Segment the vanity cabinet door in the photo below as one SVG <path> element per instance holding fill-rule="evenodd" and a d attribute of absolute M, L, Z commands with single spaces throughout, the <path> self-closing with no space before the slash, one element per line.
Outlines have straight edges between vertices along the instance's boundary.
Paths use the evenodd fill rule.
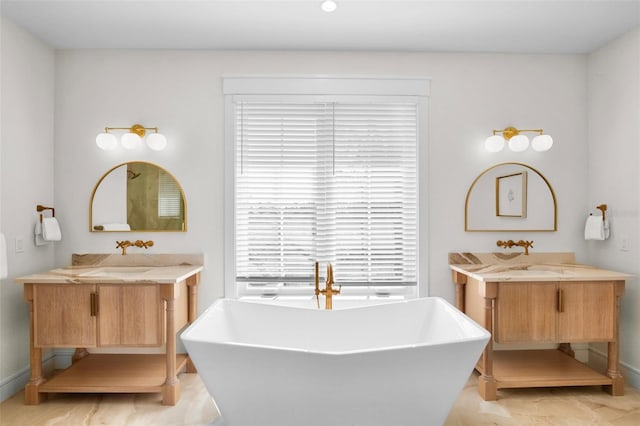
<path fill-rule="evenodd" d="M 494 322 L 495 326 L 494 335 L 494 340 L 499 343 L 516 342 L 544 342 L 556 340 L 557 315 L 556 308 L 557 287 L 555 282 L 508 282 L 510 283 L 499 283 Z"/>
<path fill-rule="evenodd" d="M 596 341 L 615 341 L 615 324 L 616 316 L 615 306 L 616 300 L 614 282 L 559 282 L 558 291 L 559 302 L 558 307 L 558 339 L 563 342 Z"/>
<path fill-rule="evenodd" d="M 163 344 L 163 306 L 158 285 L 112 285 L 102 284 L 98 286 L 99 298 L 98 346 L 159 346 Z"/>
<path fill-rule="evenodd" d="M 96 319 L 95 312 L 92 308 L 96 286 L 72 284 L 70 285 L 45 284 L 33 286 L 33 313 L 34 347 L 96 347 Z"/>

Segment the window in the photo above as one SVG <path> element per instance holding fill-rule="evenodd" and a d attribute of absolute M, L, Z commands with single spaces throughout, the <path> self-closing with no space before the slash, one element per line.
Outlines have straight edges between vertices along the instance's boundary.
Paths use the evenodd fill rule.
<path fill-rule="evenodd" d="M 233 209 L 227 210 L 227 249 L 234 251 L 225 264 L 232 272 L 225 277 L 232 282 L 226 289 L 228 296 L 309 294 L 314 283 L 314 263 L 319 260 L 323 266 L 330 261 L 334 266 L 336 283 L 343 285 L 343 294 L 412 297 L 417 295 L 420 244 L 419 195 L 419 152 L 421 114 L 427 102 L 417 96 L 327 95 L 299 95 L 288 94 L 230 95 L 227 100 L 228 122 L 227 178 L 232 177 L 233 187 L 226 190 Z"/>
<path fill-rule="evenodd" d="M 181 217 L 182 211 L 182 195 L 177 183 L 172 176 L 162 171 L 159 171 L 158 188 L 158 216 L 162 218 L 177 218 Z"/>

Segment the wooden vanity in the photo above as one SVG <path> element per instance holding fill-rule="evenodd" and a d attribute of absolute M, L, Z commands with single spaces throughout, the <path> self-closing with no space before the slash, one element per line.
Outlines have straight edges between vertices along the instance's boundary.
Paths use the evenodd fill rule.
<path fill-rule="evenodd" d="M 203 259 L 201 255 L 115 255 L 73 255 L 72 266 L 15 279 L 24 285 L 24 299 L 29 304 L 30 318 L 30 356 L 31 378 L 25 389 L 25 404 L 37 405 L 47 393 L 65 392 L 96 393 L 161 393 L 163 405 L 175 405 L 179 398 L 179 382 L 176 374 L 185 367 L 188 372 L 196 372 L 187 355 L 176 353 L 176 332 L 196 319 L 196 299 Z M 44 378 L 42 372 L 42 350 L 46 348 L 65 348 L 75 348 L 72 365 L 49 379 Z M 120 348 L 114 352 L 126 352 L 125 348 L 138 353 L 97 353 L 104 348 Z M 140 353 L 140 348 L 157 348 L 151 353 Z M 94 347 L 96 353 L 88 353 Z"/>
<path fill-rule="evenodd" d="M 631 275 L 576 264 L 574 253 L 533 253 L 527 256 L 520 253 L 507 254 L 497 253 L 449 253 L 449 262 L 456 289 L 456 303 L 458 308 L 493 334 L 476 367 L 481 374 L 479 381 L 479 392 L 484 400 L 497 400 L 497 389 L 504 388 L 601 385 L 612 395 L 624 395 L 624 380 L 619 369 L 619 309 L 624 290 L 625 281 Z M 608 369 L 603 375 L 575 359 L 571 342 L 608 342 Z M 558 349 L 512 350 L 493 351 L 493 342 L 501 344 L 558 343 Z"/>

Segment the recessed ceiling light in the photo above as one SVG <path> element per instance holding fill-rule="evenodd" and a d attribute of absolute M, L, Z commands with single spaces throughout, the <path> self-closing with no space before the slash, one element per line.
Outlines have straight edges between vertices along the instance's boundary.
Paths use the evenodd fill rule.
<path fill-rule="evenodd" d="M 337 3 L 335 1 L 331 0 L 325 0 L 325 1 L 321 3 L 321 9 L 324 11 L 329 13 L 335 11 L 337 7 Z"/>

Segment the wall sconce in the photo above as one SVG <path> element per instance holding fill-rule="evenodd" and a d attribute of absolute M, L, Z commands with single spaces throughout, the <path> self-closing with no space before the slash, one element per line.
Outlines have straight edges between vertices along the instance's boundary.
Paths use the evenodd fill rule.
<path fill-rule="evenodd" d="M 485 140 L 485 149 L 490 152 L 498 152 L 503 149 L 506 141 L 508 141 L 508 145 L 511 150 L 515 152 L 520 152 L 526 150 L 529 146 L 529 138 L 521 133 L 525 132 L 538 133 L 531 142 L 532 149 L 540 152 L 549 150 L 553 144 L 553 139 L 548 135 L 543 133 L 543 129 L 523 130 L 519 130 L 513 127 L 508 127 L 503 130 L 493 130 L 493 135 L 489 137 Z"/>
<path fill-rule="evenodd" d="M 116 136 L 109 132 L 114 130 L 125 131 L 120 140 L 123 147 L 130 150 L 141 146 L 143 138 L 149 129 L 155 131 L 146 136 L 146 142 L 149 148 L 156 151 L 164 150 L 167 144 L 167 140 L 165 136 L 159 133 L 157 127 L 153 128 L 147 128 L 139 124 L 135 124 L 128 128 L 120 127 L 105 127 L 105 132 L 97 135 L 96 140 L 98 147 L 104 150 L 112 150 L 116 148 L 118 144 Z"/>

